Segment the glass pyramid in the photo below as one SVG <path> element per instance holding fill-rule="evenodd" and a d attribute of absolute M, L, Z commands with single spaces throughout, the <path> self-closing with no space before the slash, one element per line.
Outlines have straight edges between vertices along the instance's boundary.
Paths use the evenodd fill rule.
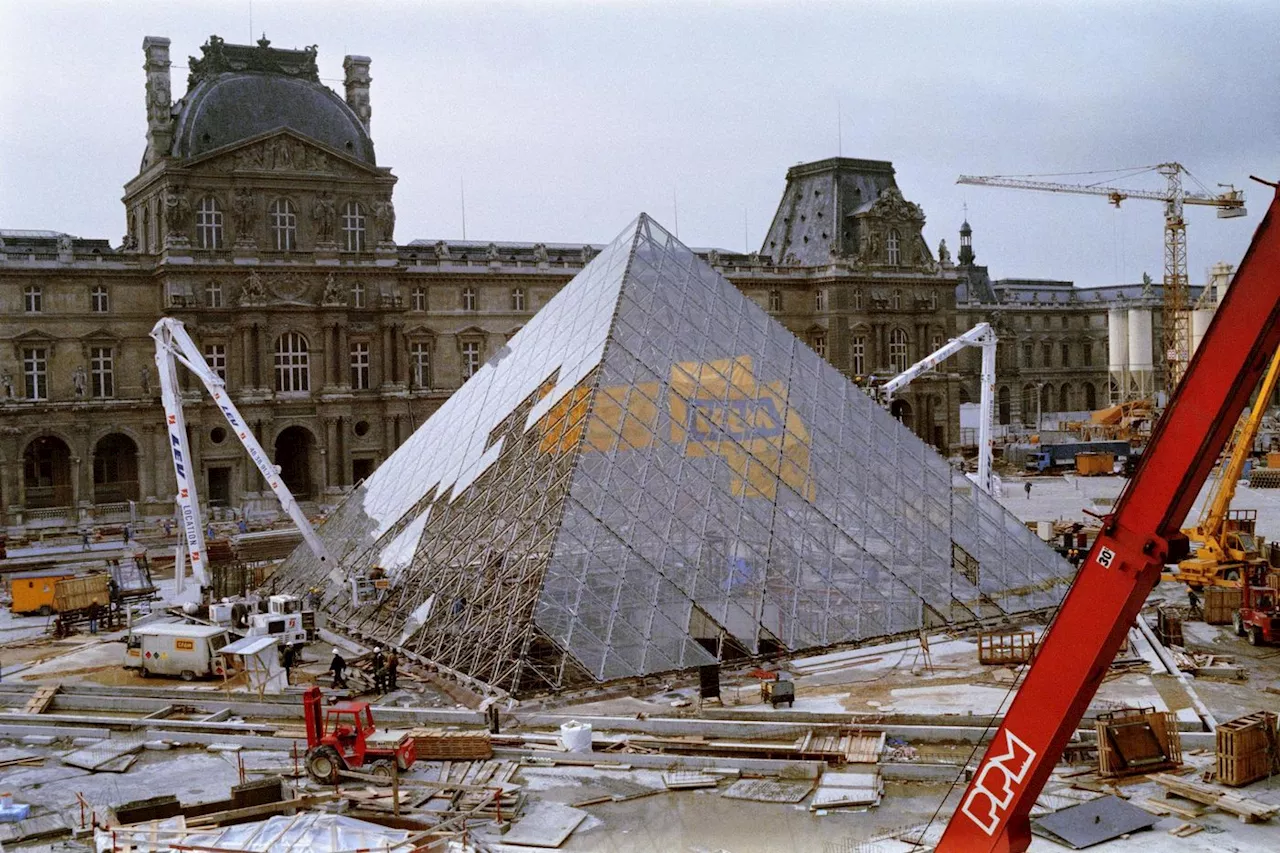
<path fill-rule="evenodd" d="M 945 460 L 650 218 L 643 214 L 576 277 L 331 515 L 320 531 L 337 564 L 323 580 L 308 550 L 300 548 L 277 575 L 290 590 L 321 588 L 329 617 L 355 634 L 387 642 L 460 675 L 518 696 L 674 670 L 746 655 L 797 652 L 1048 607 L 1058 602 L 1075 572 L 996 501 L 953 472 Z M 355 605 L 349 579 L 372 572 L 388 579 L 377 601 Z"/>

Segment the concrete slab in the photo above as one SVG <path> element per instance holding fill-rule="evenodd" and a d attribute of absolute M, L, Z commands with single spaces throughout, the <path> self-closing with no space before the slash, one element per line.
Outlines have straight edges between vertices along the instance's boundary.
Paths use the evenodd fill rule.
<path fill-rule="evenodd" d="M 504 843 L 545 848 L 559 847 L 588 816 L 588 812 L 555 802 L 539 802 L 529 806 L 526 812 L 503 838 Z"/>

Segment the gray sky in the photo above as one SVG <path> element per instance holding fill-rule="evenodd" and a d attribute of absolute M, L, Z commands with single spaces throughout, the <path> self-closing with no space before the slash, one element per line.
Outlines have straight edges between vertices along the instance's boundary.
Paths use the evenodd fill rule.
<path fill-rule="evenodd" d="M 759 247 L 792 164 L 836 155 L 893 160 L 904 195 L 924 206 L 930 245 L 945 237 L 954 250 L 966 202 L 979 258 L 998 277 L 1066 278 L 1088 286 L 1162 275 L 1162 208 L 1158 202 L 1130 201 L 1118 212 L 1100 198 L 956 186 L 957 175 L 1080 172 L 1180 161 L 1213 190 L 1220 181 L 1248 189 L 1250 217 L 1218 221 L 1212 209 L 1192 208 L 1188 216 L 1189 269 L 1195 283 L 1215 260 L 1238 261 L 1271 194 L 1247 176 L 1280 177 L 1280 60 L 1274 47 L 1280 4 L 1265 2 L 727 2 L 325 2 L 253 1 L 251 30 L 283 48 L 318 44 L 321 75 L 340 92 L 344 53 L 372 56 L 372 129 L 379 161 L 396 173 L 397 239 L 461 237 L 460 182 L 465 181 L 467 237 L 487 240 L 608 241 L 641 209 L 673 228 L 694 246 Z M 0 2 L 0 227 L 52 229 L 118 241 L 124 230 L 121 186 L 137 171 L 145 134 L 141 41 L 148 34 L 172 39 L 175 97 L 185 91 L 185 62 L 212 33 L 245 44 L 250 37 L 250 2 Z M 1158 189 L 1158 176 L 1126 180 L 1126 185 Z"/>

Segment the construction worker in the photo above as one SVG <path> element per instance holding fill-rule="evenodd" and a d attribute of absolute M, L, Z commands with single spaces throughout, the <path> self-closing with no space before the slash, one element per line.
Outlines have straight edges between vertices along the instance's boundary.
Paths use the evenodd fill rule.
<path fill-rule="evenodd" d="M 343 675 L 347 664 L 337 649 L 336 648 L 328 671 L 333 674 L 333 688 L 346 688 L 347 684 Z"/>
<path fill-rule="evenodd" d="M 1199 598 L 1196 592 L 1193 588 L 1188 587 L 1188 597 L 1190 612 L 1192 613 L 1196 613 L 1200 611 L 1200 603 Z"/>
<path fill-rule="evenodd" d="M 375 691 L 379 693 L 385 692 L 386 688 L 386 661 L 381 647 L 376 647 L 372 659 L 372 663 L 374 678 Z"/>
<path fill-rule="evenodd" d="M 98 634 L 98 621 L 101 609 L 100 604 L 95 600 L 88 606 L 88 620 L 90 634 Z"/>
<path fill-rule="evenodd" d="M 286 643 L 282 652 L 282 661 L 286 674 L 286 684 L 291 683 L 291 671 L 295 663 L 296 655 L 295 646 L 291 643 Z"/>
<path fill-rule="evenodd" d="M 395 691 L 397 687 L 398 655 L 393 648 L 389 653 L 386 663 L 387 687 L 388 691 Z"/>
<path fill-rule="evenodd" d="M 1026 495 L 1027 499 L 1029 500 L 1032 489 L 1032 485 L 1030 481 L 1029 481 L 1024 484 L 1024 488 Z"/>

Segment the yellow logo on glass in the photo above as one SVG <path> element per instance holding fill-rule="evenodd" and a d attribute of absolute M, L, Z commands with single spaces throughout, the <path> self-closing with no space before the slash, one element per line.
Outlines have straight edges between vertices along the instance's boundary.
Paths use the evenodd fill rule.
<path fill-rule="evenodd" d="M 704 362 L 684 362 L 673 365 L 666 392 L 658 382 L 643 382 L 630 386 L 599 387 L 592 407 L 592 388 L 579 387 L 559 401 L 539 423 L 541 451 L 549 453 L 569 453 L 586 435 L 581 447 L 592 452 L 624 451 L 649 447 L 659 436 L 677 447 L 684 446 L 687 458 L 718 456 L 727 461 L 732 473 L 730 485 L 733 495 L 774 500 L 779 479 L 810 501 L 814 497 L 810 471 L 809 436 L 798 411 L 787 405 L 783 381 L 757 383 L 750 356 Z M 660 404 L 665 402 L 670 421 L 660 428 Z"/>

